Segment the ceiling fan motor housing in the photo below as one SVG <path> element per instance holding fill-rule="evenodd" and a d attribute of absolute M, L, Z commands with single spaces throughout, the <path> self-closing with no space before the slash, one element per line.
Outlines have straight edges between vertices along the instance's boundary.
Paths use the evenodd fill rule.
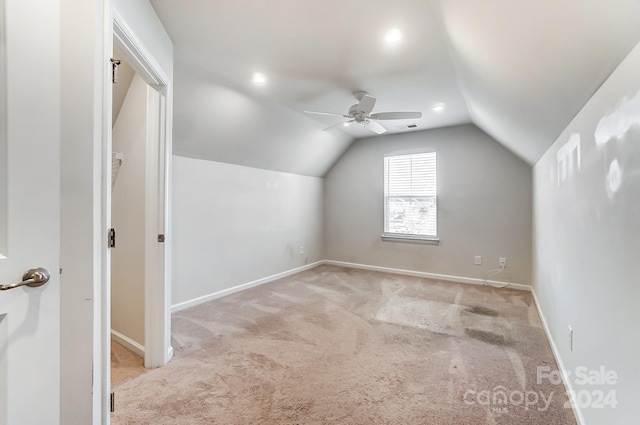
<path fill-rule="evenodd" d="M 356 122 L 360 123 L 366 121 L 367 115 L 365 112 L 358 110 L 359 104 L 354 104 L 349 108 L 348 115 L 353 118 Z"/>

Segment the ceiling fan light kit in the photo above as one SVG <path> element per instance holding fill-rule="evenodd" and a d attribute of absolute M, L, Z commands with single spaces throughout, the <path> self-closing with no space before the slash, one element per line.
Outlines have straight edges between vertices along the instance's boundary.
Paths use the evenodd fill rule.
<path fill-rule="evenodd" d="M 347 126 L 353 122 L 364 125 L 368 129 L 377 134 L 387 133 L 387 129 L 381 124 L 376 121 L 379 120 L 417 119 L 422 117 L 422 112 L 384 112 L 371 114 L 376 103 L 377 99 L 369 94 L 365 91 L 357 91 L 352 94 L 360 102 L 350 107 L 347 114 L 330 113 L 310 111 L 304 111 L 304 113 L 321 115 L 338 116 L 345 118 L 349 118 L 349 120 L 327 127 L 322 131 L 330 130 L 340 126 Z"/>

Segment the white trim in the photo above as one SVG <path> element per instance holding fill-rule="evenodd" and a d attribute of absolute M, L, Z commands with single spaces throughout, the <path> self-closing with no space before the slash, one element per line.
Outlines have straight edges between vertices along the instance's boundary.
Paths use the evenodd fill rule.
<path fill-rule="evenodd" d="M 171 175 L 172 171 L 172 160 L 173 90 L 172 81 L 166 88 L 165 92 L 160 98 L 161 116 L 163 120 L 161 127 L 161 139 L 165 142 L 159 153 L 159 163 L 164 167 L 159 176 L 159 187 L 163 189 L 158 198 L 159 204 L 164 205 L 164 209 L 159 209 L 160 214 L 159 223 L 158 234 L 164 234 L 165 242 L 158 245 L 161 257 L 161 263 L 165 267 L 161 271 L 164 281 L 162 308 L 164 323 L 163 330 L 167 356 L 165 360 L 165 365 L 173 358 L 173 348 L 171 344 L 171 306 L 172 284 L 172 242 L 171 213 L 172 181 Z"/>
<path fill-rule="evenodd" d="M 2 351 L 2 355 L 0 355 L 0 413 L 0 425 L 7 425 L 7 416 L 6 414 L 8 406 L 7 405 L 8 381 L 7 356 L 3 354 L 6 352 L 7 330 L 7 326 L 8 320 L 4 320 L 8 314 L 0 314 L 0 341 L 2 341 L 0 348 Z M 2 1 L 0 0 L 0 7 L 2 7 Z"/>
<path fill-rule="evenodd" d="M 483 279 L 456 276 L 408 270 L 361 264 L 329 260 L 325 260 L 324 264 L 368 270 L 404 275 L 434 279 L 461 283 L 486 286 Z M 523 284 L 511 283 L 506 286 L 507 288 L 530 292 L 531 290 L 531 286 Z M 495 285 L 505 285 L 505 282 L 488 280 L 487 283 Z"/>
<path fill-rule="evenodd" d="M 8 235 L 7 188 L 7 177 L 8 173 L 7 160 L 7 97 L 6 83 L 5 34 L 5 20 L 4 16 L 5 4 L 4 0 L 0 0 L 0 47 L 0 80 L 0 259 L 6 259 L 8 245 L 7 241 Z"/>
<path fill-rule="evenodd" d="M 559 370 L 563 372 L 567 370 L 565 366 L 557 346 L 551 332 L 537 297 L 535 290 L 532 288 L 531 293 L 544 330 L 550 345 Z M 572 403 L 572 408 L 578 425 L 585 425 L 586 423 L 580 407 L 576 403 Z M 567 394 L 575 394 L 575 391 L 571 382 L 568 378 L 567 374 L 561 373 L 562 378 Z"/>
<path fill-rule="evenodd" d="M 385 233 L 381 235 L 381 240 L 389 242 L 399 242 L 418 243 L 427 244 L 438 245 L 440 240 L 436 237 L 424 237 L 400 234 Z"/>
<path fill-rule="evenodd" d="M 161 67 L 153 57 L 143 46 L 143 45 L 123 19 L 116 9 L 112 9 L 113 23 L 113 34 L 114 44 L 117 43 L 125 59 L 136 71 L 144 75 L 148 83 L 155 86 L 166 87 L 169 85 L 169 78 L 163 71 Z"/>
<path fill-rule="evenodd" d="M 112 329 L 111 330 L 111 339 L 115 342 L 119 344 L 138 355 L 144 358 L 145 354 L 145 350 L 144 346 L 135 341 L 128 337 Z"/>
<path fill-rule="evenodd" d="M 172 305 L 171 309 L 172 313 L 178 312 L 197 305 L 245 290 L 254 287 L 274 281 L 300 272 L 314 268 L 325 263 L 326 262 L 322 260 L 273 275 L 219 291 L 187 301 Z"/>
<path fill-rule="evenodd" d="M 107 244 L 108 232 L 111 225 L 111 184 L 112 96 L 111 69 L 107 64 L 113 48 L 112 9 L 109 2 L 104 2 L 103 9 L 104 18 L 103 35 L 103 50 L 99 62 L 102 72 L 102 79 L 101 84 L 95 83 L 102 88 L 102 126 L 101 133 L 102 139 L 96 144 L 95 148 L 98 152 L 94 155 L 94 183 L 93 196 L 100 195 L 99 214 L 100 220 L 98 229 L 94 229 L 94 237 L 98 245 L 94 251 L 100 255 L 99 276 L 94 276 L 94 293 L 96 297 L 94 304 L 94 341 L 93 354 L 94 362 L 93 385 L 93 424 L 110 425 L 111 359 L 111 254 Z"/>
<path fill-rule="evenodd" d="M 160 187 L 160 172 L 164 172 L 164 164 L 160 164 L 160 153 L 164 145 L 161 134 L 161 112 L 160 103 L 162 94 L 147 84 L 147 101 L 146 145 L 145 198 L 144 227 L 145 238 L 144 251 L 145 256 L 144 311 L 145 345 L 148 349 L 145 356 L 145 368 L 152 368 L 164 365 L 167 351 L 164 339 L 164 302 L 163 245 L 157 241 L 157 235 L 164 232 L 159 230 L 164 207 L 160 200 L 160 195 L 165 189 Z"/>

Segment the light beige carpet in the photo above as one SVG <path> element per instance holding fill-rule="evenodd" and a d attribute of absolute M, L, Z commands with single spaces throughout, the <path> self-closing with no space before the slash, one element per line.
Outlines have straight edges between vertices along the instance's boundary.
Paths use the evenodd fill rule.
<path fill-rule="evenodd" d="M 537 367 L 557 369 L 529 293 L 328 266 L 321 266 L 302 273 L 180 312 L 173 317 L 173 343 L 176 357 L 167 365 L 115 386 L 117 407 L 113 424 L 225 424 L 290 424 L 379 424 L 396 425 L 429 424 L 486 425 L 515 424 L 575 424 L 571 410 L 564 407 L 566 397 L 562 385 L 553 385 L 547 380 L 537 383 Z"/>
<path fill-rule="evenodd" d="M 147 372 L 144 366 L 144 359 L 121 345 L 111 340 L 111 385 L 114 387 L 126 381 L 134 378 Z"/>

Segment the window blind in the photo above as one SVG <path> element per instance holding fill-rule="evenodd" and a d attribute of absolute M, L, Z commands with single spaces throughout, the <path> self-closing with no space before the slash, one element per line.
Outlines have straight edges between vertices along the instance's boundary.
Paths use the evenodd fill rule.
<path fill-rule="evenodd" d="M 437 238 L 437 175 L 436 152 L 384 157 L 384 202 L 385 206 L 384 227 L 385 234 L 430 238 Z"/>

